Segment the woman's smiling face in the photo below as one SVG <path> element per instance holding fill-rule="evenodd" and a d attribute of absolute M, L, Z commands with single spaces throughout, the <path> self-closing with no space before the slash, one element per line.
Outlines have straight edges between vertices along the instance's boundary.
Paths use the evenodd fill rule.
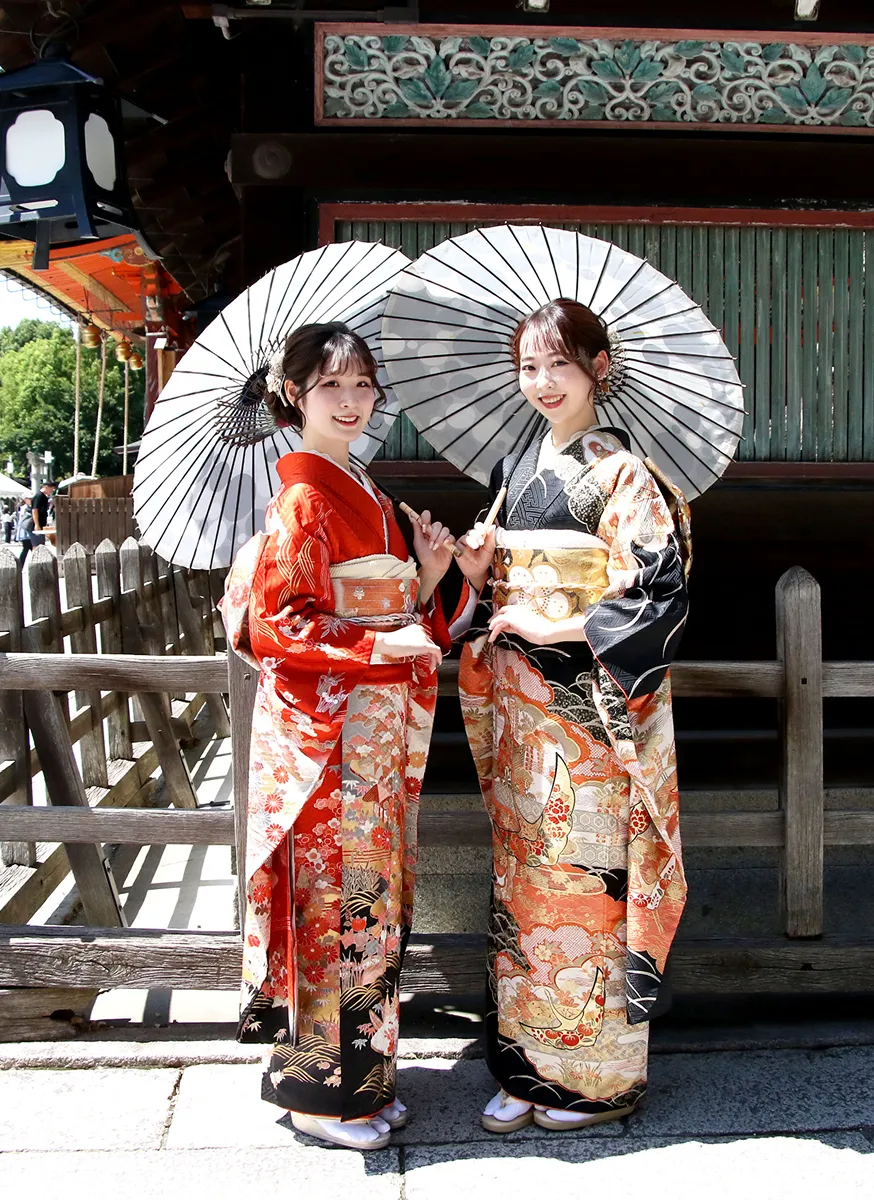
<path fill-rule="evenodd" d="M 554 440 L 562 440 L 596 423 L 593 401 L 594 384 L 578 362 L 572 361 L 564 351 L 547 348 L 538 338 L 537 342 L 525 334 L 520 345 L 519 385 L 526 398 L 553 426 Z M 607 355 L 602 352 L 592 362 L 600 377 L 606 370 L 608 363 Z"/>
<path fill-rule="evenodd" d="M 376 397 L 373 383 L 369 375 L 354 369 L 335 373 L 331 372 L 329 364 L 325 371 L 311 380 L 299 403 L 308 433 L 322 439 L 352 443 L 362 435 L 372 415 Z M 294 398 L 293 385 L 286 384 L 290 400 Z"/>

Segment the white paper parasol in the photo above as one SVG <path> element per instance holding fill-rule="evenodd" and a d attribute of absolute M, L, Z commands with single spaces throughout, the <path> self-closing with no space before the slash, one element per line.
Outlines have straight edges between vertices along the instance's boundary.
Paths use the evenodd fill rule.
<path fill-rule="evenodd" d="M 628 431 L 634 453 L 650 457 L 691 499 L 721 476 L 736 450 L 743 421 L 743 392 L 733 360 L 716 328 L 681 288 L 646 262 L 610 243 L 563 230 L 539 226 L 501 226 L 477 230 L 449 240 L 426 252 L 395 280 L 383 322 L 383 347 L 388 375 L 404 411 L 436 450 L 472 477 L 486 483 L 495 464 L 530 438 L 539 419 L 521 393 L 508 346 L 519 320 L 549 301 L 561 297 L 578 300 L 604 318 L 612 344 L 608 393 L 596 396 L 599 421 Z"/>
<path fill-rule="evenodd" d="M 282 455 L 300 448 L 300 436 L 290 427 L 277 427 L 263 400 L 263 385 L 270 359 L 287 335 L 300 325 L 339 321 L 364 338 L 381 365 L 380 325 L 390 284 L 410 260 L 400 252 L 376 243 L 350 242 L 329 245 L 302 255 L 270 272 L 223 309 L 182 358 L 159 397 L 144 433 L 134 472 L 134 512 L 143 540 L 168 561 L 202 570 L 229 566 L 237 549 L 263 525 L 265 506 L 279 484 L 274 465 Z M 368 462 L 384 441 L 399 408 L 381 366 L 378 379 L 388 392 L 386 404 L 375 412 L 366 432 L 352 445 L 351 452 L 359 461 Z"/>

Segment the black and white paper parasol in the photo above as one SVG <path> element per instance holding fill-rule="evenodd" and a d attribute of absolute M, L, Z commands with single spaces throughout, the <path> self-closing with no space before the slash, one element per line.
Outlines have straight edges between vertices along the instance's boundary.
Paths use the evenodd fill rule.
<path fill-rule="evenodd" d="M 433 447 L 459 469 L 486 483 L 496 462 L 526 442 L 541 420 L 522 395 L 510 353 L 510 340 L 518 321 L 547 302 L 563 297 L 580 301 L 605 320 L 612 346 L 607 392 L 596 397 L 599 421 L 628 431 L 635 454 L 651 458 L 690 499 L 718 480 L 734 455 L 743 423 L 743 395 L 735 364 L 718 331 L 680 287 L 643 260 L 605 241 L 545 226 L 504 226 L 480 229 L 446 241 L 426 253 L 396 278 L 383 320 L 383 348 L 388 375 L 403 410 Z"/>
<path fill-rule="evenodd" d="M 369 462 L 383 442 L 399 409 L 382 366 L 380 328 L 389 286 L 410 260 L 400 252 L 376 243 L 351 242 L 329 245 L 303 255 L 271 271 L 222 310 L 181 359 L 159 397 L 144 433 L 134 472 L 134 514 L 143 540 L 168 561 L 202 570 L 229 566 L 238 548 L 263 525 L 265 506 L 279 484 L 274 465 L 282 455 L 300 448 L 300 437 L 292 428 L 277 426 L 263 400 L 264 384 L 271 358 L 291 331 L 308 323 L 342 322 L 365 339 L 380 366 L 379 379 L 388 397 L 350 451 L 359 462 Z"/>

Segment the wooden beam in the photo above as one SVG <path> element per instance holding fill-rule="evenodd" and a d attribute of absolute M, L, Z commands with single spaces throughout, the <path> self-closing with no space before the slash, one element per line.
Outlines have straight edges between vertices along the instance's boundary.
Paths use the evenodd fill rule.
<path fill-rule="evenodd" d="M 7 836 L 4 831 L 28 829 L 33 840 L 69 844 L 176 845 L 232 845 L 234 841 L 234 816 L 232 811 L 157 809 L 116 809 L 110 808 L 62 809 L 51 807 L 17 809 L 0 807 L 0 835 Z M 20 816 L 32 818 L 22 822 Z"/>
<path fill-rule="evenodd" d="M 0 987 L 66 987 L 73 978 L 80 987 L 105 987 L 237 990 L 242 958 L 239 933 L 181 932 L 136 929 L 122 930 L 24 926 L 4 928 L 0 934 Z M 671 952 L 672 983 L 676 994 L 805 994 L 874 991 L 874 939 L 803 942 L 772 938 L 752 938 L 737 942 L 721 939 L 680 941 Z M 401 989 L 418 993 L 468 993 L 481 991 L 485 977 L 485 935 L 413 935 L 407 952 Z"/>
<path fill-rule="evenodd" d="M 874 662 L 869 661 L 851 662 L 830 661 L 822 664 L 823 683 L 823 697 L 874 697 Z"/>
<path fill-rule="evenodd" d="M 88 293 L 108 312 L 130 312 L 128 305 L 101 283 L 88 274 L 72 262 L 63 260 L 51 264 L 81 286 Z"/>
<path fill-rule="evenodd" d="M 161 657 L 131 654 L 118 656 L 102 655 L 52 656 L 19 654 L 0 655 L 0 689 L 37 690 L 44 688 L 60 690 L 97 686 L 105 690 L 151 692 L 172 690 L 227 692 L 227 656 Z M 674 695 L 725 697 L 779 697 L 782 692 L 782 665 L 778 662 L 761 661 L 739 662 L 679 662 L 671 670 Z M 457 659 L 441 665 L 439 676 L 443 684 L 457 679 Z"/>
<path fill-rule="evenodd" d="M 0 806 L 0 838 L 66 843 L 113 843 L 131 845 L 234 845 L 234 811 L 154 809 L 124 811 L 111 808 L 80 810 L 46 807 L 24 808 Z M 688 813 L 680 818 L 684 847 L 782 846 L 784 841 L 784 813 L 777 811 L 755 812 L 730 811 L 711 813 Z M 485 810 L 471 811 L 421 812 L 419 819 L 419 844 L 422 848 L 453 846 L 490 846 L 491 828 Z M 824 842 L 828 845 L 874 845 L 874 811 L 829 811 L 824 814 Z"/>

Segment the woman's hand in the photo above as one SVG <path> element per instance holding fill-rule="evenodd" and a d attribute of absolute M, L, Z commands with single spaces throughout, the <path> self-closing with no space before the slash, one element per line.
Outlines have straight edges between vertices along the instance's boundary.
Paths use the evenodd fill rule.
<path fill-rule="evenodd" d="M 493 561 L 495 550 L 495 530 L 493 526 L 487 530 L 483 522 L 477 522 L 470 531 L 457 541 L 457 545 L 461 553 L 457 560 L 459 566 L 474 590 L 478 592 L 482 589 Z"/>
<path fill-rule="evenodd" d="M 420 515 L 420 522 L 411 519 L 413 526 L 413 544 L 420 565 L 419 574 L 419 604 L 425 604 L 431 597 L 439 582 L 445 574 L 452 560 L 452 548 L 455 544 L 451 532 L 439 522 L 432 522 L 430 510 L 424 510 Z"/>
<path fill-rule="evenodd" d="M 413 624 L 389 632 L 376 635 L 373 648 L 374 652 L 390 658 L 406 659 L 427 656 L 431 659 L 431 666 L 434 670 L 442 661 L 442 652 L 421 624 Z"/>
<path fill-rule="evenodd" d="M 430 575 L 436 575 L 439 580 L 445 574 L 452 560 L 452 548 L 454 540 L 449 529 L 439 522 L 432 522 L 429 509 L 421 513 L 421 523 L 413 522 L 413 544 L 422 571 Z"/>
<path fill-rule="evenodd" d="M 500 634 L 517 634 L 532 644 L 546 645 L 560 639 L 558 635 L 560 623 L 554 622 L 522 605 L 506 605 L 489 619 L 489 642 L 493 644 Z"/>

